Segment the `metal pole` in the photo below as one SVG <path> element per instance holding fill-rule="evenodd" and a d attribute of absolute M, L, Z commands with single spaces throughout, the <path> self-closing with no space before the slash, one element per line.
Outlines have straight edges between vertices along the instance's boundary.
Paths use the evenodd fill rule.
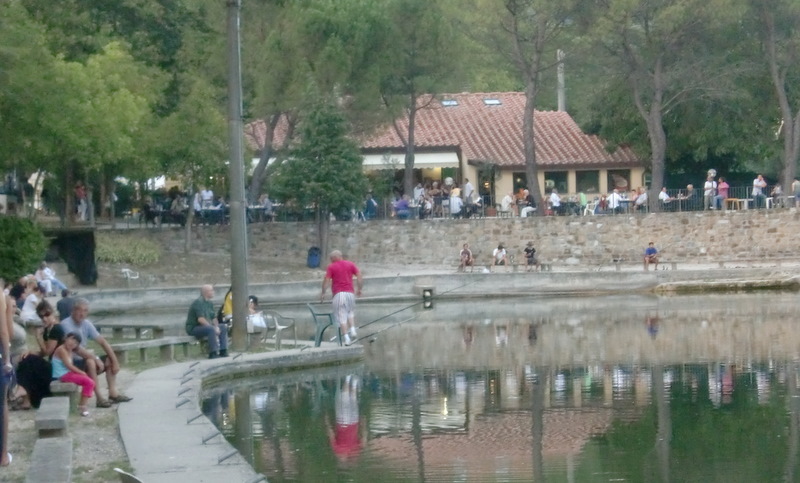
<path fill-rule="evenodd" d="M 243 153 L 243 139 L 240 35 L 240 18 L 241 0 L 227 0 L 228 65 L 228 114 L 229 154 L 231 246 L 231 283 L 233 298 L 233 322 L 234 326 L 232 346 L 235 351 L 242 351 L 246 349 L 247 341 L 246 326 L 248 289 L 247 266 L 247 237 Z"/>

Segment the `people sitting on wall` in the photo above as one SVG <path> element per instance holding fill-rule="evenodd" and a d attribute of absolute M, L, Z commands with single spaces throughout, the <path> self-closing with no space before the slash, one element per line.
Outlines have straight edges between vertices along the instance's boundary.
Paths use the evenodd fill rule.
<path fill-rule="evenodd" d="M 648 264 L 654 264 L 655 271 L 657 270 L 658 264 L 658 251 L 654 246 L 654 242 L 651 241 L 645 251 L 644 256 L 644 270 L 648 271 Z"/>
<path fill-rule="evenodd" d="M 464 243 L 461 251 L 460 252 L 460 260 L 459 271 L 465 271 L 466 267 L 470 267 L 472 272 L 474 265 L 474 259 L 468 243 Z"/>
<path fill-rule="evenodd" d="M 497 248 L 493 249 L 493 266 L 504 266 L 508 267 L 509 263 L 507 253 L 504 247 L 503 243 L 500 243 Z"/>

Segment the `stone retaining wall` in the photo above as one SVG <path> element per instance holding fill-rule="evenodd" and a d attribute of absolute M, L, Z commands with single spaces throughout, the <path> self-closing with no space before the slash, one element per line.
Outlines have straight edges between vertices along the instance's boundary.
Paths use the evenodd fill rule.
<path fill-rule="evenodd" d="M 480 265 L 488 263 L 493 249 L 501 241 L 518 260 L 526 243 L 532 240 L 542 260 L 563 264 L 604 264 L 616 259 L 638 262 L 648 242 L 653 240 L 665 260 L 705 263 L 722 261 L 797 258 L 800 213 L 794 208 L 783 210 L 760 210 L 605 216 L 451 220 L 388 220 L 357 223 L 335 221 L 331 226 L 330 247 L 342 250 L 346 257 L 365 263 L 406 263 L 440 265 L 456 265 L 461 244 L 468 241 Z M 261 223 L 249 225 L 250 255 L 261 258 L 278 257 L 291 260 L 305 259 L 309 247 L 317 244 L 315 223 Z M 196 227 L 195 249 L 208 252 L 227 252 L 230 244 L 228 227 Z M 161 238 L 165 246 L 182 248 L 183 232 L 180 228 L 151 230 L 152 236 Z"/>

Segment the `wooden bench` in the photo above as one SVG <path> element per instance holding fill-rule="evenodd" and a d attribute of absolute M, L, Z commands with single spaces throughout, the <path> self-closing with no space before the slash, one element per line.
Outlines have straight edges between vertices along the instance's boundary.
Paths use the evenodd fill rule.
<path fill-rule="evenodd" d="M 41 438 L 66 435 L 68 428 L 68 422 L 70 402 L 68 397 L 48 397 L 41 400 L 40 407 L 36 410 L 35 417 L 35 428 Z"/>
<path fill-rule="evenodd" d="M 324 334 L 324 332 L 328 327 L 336 325 L 332 313 L 328 311 L 323 312 L 320 307 L 316 307 L 310 303 L 306 304 L 312 315 L 313 320 L 315 324 L 315 336 L 314 343 L 315 347 L 320 347 Z M 341 328 L 337 326 L 338 343 L 341 347 L 342 343 L 343 345 Z"/>
<path fill-rule="evenodd" d="M 145 339 L 128 342 L 111 344 L 111 347 L 120 363 L 127 363 L 127 355 L 128 351 L 139 349 L 140 353 L 140 362 L 147 362 L 147 349 L 156 347 L 160 348 L 160 356 L 161 360 L 166 362 L 174 360 L 174 346 L 178 345 L 183 347 L 184 357 L 188 358 L 188 345 L 198 342 L 194 336 L 174 336 L 151 339 Z"/>
<path fill-rule="evenodd" d="M 70 483 L 72 474 L 72 461 L 73 445 L 70 437 L 36 439 L 25 479 L 25 483 L 51 483 L 56 482 Z"/>

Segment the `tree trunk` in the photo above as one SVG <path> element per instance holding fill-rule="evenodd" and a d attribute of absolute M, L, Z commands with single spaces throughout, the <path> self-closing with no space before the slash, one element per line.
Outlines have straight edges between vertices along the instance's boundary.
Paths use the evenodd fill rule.
<path fill-rule="evenodd" d="M 410 196 L 413 192 L 414 180 L 413 172 L 415 160 L 415 123 L 417 111 L 417 98 L 415 94 L 411 94 L 409 101 L 409 112 L 408 135 L 405 152 L 405 165 L 403 183 L 404 193 Z"/>
<path fill-rule="evenodd" d="M 784 66 L 784 71 L 778 64 L 776 31 L 774 15 L 769 6 L 762 4 L 762 9 L 767 35 L 766 44 L 768 63 L 773 84 L 779 103 L 783 125 L 782 130 L 784 138 L 784 147 L 781 185 L 785 193 L 789 191 L 797 172 L 797 163 L 800 152 L 800 109 L 796 115 L 792 109 L 786 87 L 786 70 L 789 66 Z"/>
<path fill-rule="evenodd" d="M 259 162 L 254 170 L 248 192 L 248 204 L 255 204 L 260 196 L 265 182 L 274 168 L 271 170 L 268 164 L 270 159 L 275 155 L 277 150 L 273 148 L 275 131 L 282 115 L 286 118 L 287 127 L 285 137 L 279 149 L 283 150 L 287 149 L 292 139 L 297 121 L 296 117 L 286 113 L 281 113 L 268 117 L 266 122 L 265 141 L 259 155 Z M 275 167 L 279 163 L 274 163 Z"/>
<path fill-rule="evenodd" d="M 545 211 L 542 205 L 543 194 L 538 182 L 538 168 L 536 162 L 535 135 L 535 125 L 534 127 L 536 99 L 538 91 L 535 80 L 530 79 L 526 88 L 526 103 L 523 118 L 523 140 L 525 159 L 525 169 L 528 189 L 533 197 L 536 201 L 538 208 L 534 213 L 538 216 L 543 216 Z"/>
<path fill-rule="evenodd" d="M 253 204 L 258 200 L 266 175 L 266 170 L 269 160 L 273 155 L 273 145 L 275 129 L 280 118 L 280 114 L 277 114 L 265 117 L 264 121 L 265 125 L 265 135 L 264 144 L 259 153 L 259 161 L 254 170 L 248 193 L 248 204 Z"/>
<path fill-rule="evenodd" d="M 75 205 L 74 190 L 75 186 L 74 171 L 74 167 L 75 163 L 72 161 L 68 161 L 64 179 L 65 190 L 64 193 L 64 209 L 65 211 L 63 220 L 66 220 L 66 225 L 70 225 L 75 223 L 76 214 L 75 211 Z"/>
<path fill-rule="evenodd" d="M 666 134 L 664 129 L 661 108 L 651 108 L 651 112 L 646 121 L 651 149 L 651 185 L 648 189 L 648 204 L 651 212 L 656 212 L 660 209 L 658 196 L 664 183 L 666 150 Z"/>
<path fill-rule="evenodd" d="M 329 249 L 328 245 L 329 241 L 330 221 L 330 211 L 324 208 L 318 209 L 318 239 L 320 251 L 320 256 L 323 257 L 329 253 Z"/>
<path fill-rule="evenodd" d="M 184 253 L 188 255 L 191 251 L 192 245 L 192 229 L 194 217 L 195 213 L 192 199 L 187 199 L 187 204 L 188 208 L 185 227 L 184 234 Z"/>

